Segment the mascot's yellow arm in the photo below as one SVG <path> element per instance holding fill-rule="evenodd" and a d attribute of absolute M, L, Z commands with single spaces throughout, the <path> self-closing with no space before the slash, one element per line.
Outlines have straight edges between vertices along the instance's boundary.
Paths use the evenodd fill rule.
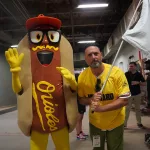
<path fill-rule="evenodd" d="M 77 83 L 74 75 L 67 69 L 63 67 L 56 67 L 56 68 L 67 81 L 73 91 L 76 91 L 77 89 Z"/>
<path fill-rule="evenodd" d="M 12 73 L 12 86 L 13 90 L 15 93 L 19 93 L 22 89 L 19 77 L 18 73 Z"/>
<path fill-rule="evenodd" d="M 23 59 L 24 55 L 23 53 L 19 55 L 18 54 L 17 49 L 14 48 L 14 49 L 11 48 L 6 51 L 5 52 L 5 56 L 8 63 L 10 67 L 10 71 L 12 72 L 12 86 L 13 90 L 15 93 L 19 93 L 22 89 L 19 77 L 19 72 L 21 69 L 20 65 Z"/>

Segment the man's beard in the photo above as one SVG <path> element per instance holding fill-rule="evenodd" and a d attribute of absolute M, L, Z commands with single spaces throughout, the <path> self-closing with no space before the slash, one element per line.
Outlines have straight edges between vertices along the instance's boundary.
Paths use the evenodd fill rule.
<path fill-rule="evenodd" d="M 90 67 L 93 68 L 97 68 L 103 63 L 100 61 L 95 61 L 91 63 Z"/>

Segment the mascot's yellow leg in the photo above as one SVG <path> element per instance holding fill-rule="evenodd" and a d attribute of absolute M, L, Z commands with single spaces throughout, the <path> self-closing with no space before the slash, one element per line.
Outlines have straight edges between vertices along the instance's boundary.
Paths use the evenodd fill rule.
<path fill-rule="evenodd" d="M 70 150 L 69 137 L 69 135 L 68 128 L 66 127 L 62 129 L 51 133 L 52 138 L 56 148 L 56 150 Z"/>
<path fill-rule="evenodd" d="M 48 138 L 49 134 L 43 134 L 36 131 L 32 131 L 30 142 L 30 150 L 46 150 L 47 148 Z"/>

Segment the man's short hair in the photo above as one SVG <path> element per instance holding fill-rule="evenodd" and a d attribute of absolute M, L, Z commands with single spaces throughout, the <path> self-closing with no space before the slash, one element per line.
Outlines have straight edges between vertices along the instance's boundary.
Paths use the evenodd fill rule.
<path fill-rule="evenodd" d="M 147 64 L 150 64 L 150 60 L 147 60 L 143 63 Z"/>
<path fill-rule="evenodd" d="M 133 65 L 137 66 L 137 63 L 135 62 L 130 62 L 129 65 L 133 64 Z"/>
<path fill-rule="evenodd" d="M 93 46 L 98 48 L 99 50 L 100 51 L 101 51 L 98 45 L 96 44 L 88 44 L 86 45 L 85 46 L 84 51 L 89 47 Z"/>
<path fill-rule="evenodd" d="M 145 67 L 147 68 L 144 69 L 149 70 L 150 70 L 150 60 L 147 60 L 143 63 L 145 63 Z"/>

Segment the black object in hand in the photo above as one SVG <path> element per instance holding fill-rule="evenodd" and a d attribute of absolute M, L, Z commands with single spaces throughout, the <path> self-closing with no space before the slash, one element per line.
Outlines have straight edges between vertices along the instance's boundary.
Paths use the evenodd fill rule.
<path fill-rule="evenodd" d="M 98 77 L 97 80 L 95 87 L 95 91 L 98 92 L 101 90 L 101 89 L 100 85 L 101 81 Z M 94 111 L 91 112 L 94 113 Z"/>

